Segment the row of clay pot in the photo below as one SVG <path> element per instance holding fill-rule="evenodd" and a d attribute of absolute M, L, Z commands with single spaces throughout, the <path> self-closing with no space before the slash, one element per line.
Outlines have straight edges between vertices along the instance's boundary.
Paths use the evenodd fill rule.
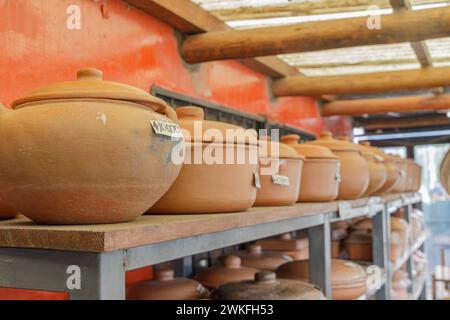
<path fill-rule="evenodd" d="M 136 87 L 103 80 L 101 71 L 94 69 L 83 69 L 78 72 L 77 80 L 58 83 L 37 89 L 12 104 L 14 111 L 3 107 L 1 117 L 0 146 L 4 155 L 0 160 L 0 218 L 13 217 L 19 212 L 40 224 L 90 224 L 123 222 L 132 220 L 146 212 L 157 214 L 181 214 L 220 213 L 242 211 L 254 206 L 292 205 L 298 201 L 330 201 L 336 199 L 353 199 L 377 193 L 408 191 L 407 174 L 390 176 L 389 163 L 402 163 L 407 171 L 406 161 L 385 155 L 373 148 L 358 146 L 346 141 L 333 139 L 329 133 L 325 133 L 318 140 L 298 145 L 298 136 L 282 136 L 283 143 L 262 139 L 238 126 L 221 122 L 204 120 L 203 109 L 195 107 L 180 107 L 175 111 L 163 101 Z M 256 152 L 258 161 L 228 164 L 226 156 L 249 159 Z M 195 161 L 196 154 L 209 153 L 213 156 L 214 162 Z M 268 175 L 261 174 L 267 166 L 276 168 L 275 173 Z M 236 134 L 230 138 L 227 134 L 228 130 Z M 220 133 L 220 140 L 210 132 Z"/>

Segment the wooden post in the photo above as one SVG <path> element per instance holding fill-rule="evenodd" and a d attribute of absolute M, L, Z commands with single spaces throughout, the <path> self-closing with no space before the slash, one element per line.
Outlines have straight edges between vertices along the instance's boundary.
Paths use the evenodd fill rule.
<path fill-rule="evenodd" d="M 450 8 L 429 9 L 414 11 L 403 11 L 388 15 L 381 16 L 381 29 L 373 29 L 368 27 L 368 17 L 363 17 L 325 21 L 302 23 L 289 25 L 237 30 L 210 32 L 191 36 L 184 42 L 182 50 L 187 62 L 194 63 L 216 60 L 245 58 L 296 52 L 303 52 L 356 46 L 417 41 L 428 39 L 446 37 L 450 35 Z"/>

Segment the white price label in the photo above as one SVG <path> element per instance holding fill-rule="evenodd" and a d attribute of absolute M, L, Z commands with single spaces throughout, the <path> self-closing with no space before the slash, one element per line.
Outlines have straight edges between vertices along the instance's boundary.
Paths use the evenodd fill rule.
<path fill-rule="evenodd" d="M 350 204 L 352 203 L 340 201 L 338 205 L 339 214 L 340 218 L 344 219 L 348 219 L 352 218 L 353 214 L 352 205 Z"/>
<path fill-rule="evenodd" d="M 257 189 L 261 189 L 261 184 L 260 177 L 258 173 L 255 173 L 254 176 L 254 182 L 255 186 Z"/>
<path fill-rule="evenodd" d="M 283 186 L 290 186 L 289 177 L 280 175 L 273 175 L 272 178 L 272 182 L 275 184 Z"/>
<path fill-rule="evenodd" d="M 179 138 L 180 140 L 183 136 L 181 130 L 178 124 L 167 122 L 165 121 L 151 120 L 151 125 L 155 133 L 159 135 L 162 135 L 174 138 Z"/>

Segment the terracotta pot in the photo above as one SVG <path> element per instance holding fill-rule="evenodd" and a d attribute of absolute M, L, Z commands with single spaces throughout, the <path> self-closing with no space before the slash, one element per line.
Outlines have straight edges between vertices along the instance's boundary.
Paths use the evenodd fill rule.
<path fill-rule="evenodd" d="M 254 244 L 261 246 L 264 251 L 274 251 L 284 254 L 282 255 L 290 256 L 294 260 L 301 260 L 309 258 L 309 245 L 308 238 L 303 238 L 293 239 L 291 235 L 288 233 L 280 236 L 259 240 Z"/>
<path fill-rule="evenodd" d="M 340 257 L 342 249 L 342 243 L 343 239 L 345 239 L 348 233 L 347 234 L 347 229 L 348 229 L 347 225 L 341 222 L 340 223 L 336 223 L 331 226 L 331 252 L 332 258 L 338 259 Z"/>
<path fill-rule="evenodd" d="M 399 168 L 400 172 L 400 179 L 396 184 L 392 190 L 393 193 L 402 193 L 407 191 L 408 168 L 408 164 L 406 160 L 398 156 L 392 156 L 392 158 L 397 167 Z"/>
<path fill-rule="evenodd" d="M 358 231 L 350 234 L 350 236 L 345 239 L 345 249 L 350 260 L 365 261 L 372 261 L 373 259 L 372 238 L 372 234 L 367 232 Z M 395 262 L 400 258 L 403 253 L 403 246 L 400 237 L 396 232 L 392 232 L 391 236 L 390 257 L 390 261 Z"/>
<path fill-rule="evenodd" d="M 221 286 L 212 293 L 212 298 L 216 300 L 325 300 L 325 298 L 320 290 L 319 290 L 312 285 L 301 281 L 281 279 L 277 279 L 275 273 L 268 271 L 263 271 L 256 274 L 254 280 L 231 283 Z"/>
<path fill-rule="evenodd" d="M 177 133 L 179 129 L 174 112 L 166 103 L 139 89 L 122 84 L 102 80 L 102 72 L 94 69 L 79 70 L 77 80 L 59 83 L 32 91 L 29 95 L 13 103 L 14 111 L 4 113 L 0 118 L 0 145 L 3 153 L 9 155 L 0 159 L 1 178 L 0 183 L 0 194 L 17 210 L 36 222 L 44 224 L 89 224 L 128 222 L 141 215 L 163 195 L 178 175 L 181 166 L 170 161 L 172 149 L 182 143 L 181 137 L 174 139 L 156 132 L 151 124 L 154 120 Z"/>
<path fill-rule="evenodd" d="M 298 155 L 294 149 L 283 143 L 272 142 L 269 137 L 263 137 L 260 142 L 260 172 L 259 170 L 261 187 L 257 192 L 255 206 L 274 206 L 291 205 L 297 202 L 299 193 L 304 157 Z"/>
<path fill-rule="evenodd" d="M 396 162 L 391 156 L 386 154 L 378 148 L 372 147 L 368 141 L 363 141 L 365 142 L 360 142 L 361 145 L 367 148 L 377 155 L 382 158 L 386 171 L 386 180 L 382 187 L 376 191 L 376 195 L 382 195 L 391 192 L 392 190 L 401 178 L 401 173 L 399 168 L 397 167 Z"/>
<path fill-rule="evenodd" d="M 440 181 L 448 194 L 450 194 L 450 150 L 449 150 L 444 157 L 441 163 L 440 168 Z"/>
<path fill-rule="evenodd" d="M 209 289 L 213 289 L 227 283 L 240 281 L 249 280 L 253 279 L 255 274 L 260 270 L 248 267 L 241 266 L 241 259 L 237 256 L 233 256 L 231 255 L 222 260 L 223 265 L 214 266 L 210 268 L 203 270 L 193 278 L 202 284 Z"/>
<path fill-rule="evenodd" d="M 339 158 L 332 153 L 330 149 L 319 146 L 307 144 L 299 144 L 299 135 L 287 135 L 282 137 L 282 141 L 292 147 L 299 154 L 305 157 L 302 174 L 300 191 L 298 199 L 299 202 L 321 202 L 332 201 L 336 199 L 338 195 L 340 177 L 339 172 Z"/>
<path fill-rule="evenodd" d="M 254 204 L 256 197 L 255 175 L 258 171 L 258 144 L 257 137 L 247 132 L 242 128 L 234 125 L 220 122 L 204 120 L 204 114 L 203 109 L 196 107 L 180 107 L 176 110 L 186 141 L 185 160 L 179 176 L 164 196 L 150 209 L 148 213 L 167 214 L 191 214 L 235 212 L 246 210 Z M 227 132 L 236 133 L 237 138 L 227 137 Z M 242 164 L 238 162 L 242 158 Z"/>
<path fill-rule="evenodd" d="M 3 220 L 15 218 L 19 213 L 15 208 L 14 208 L 7 202 L 1 197 L 0 198 L 0 220 Z"/>
<path fill-rule="evenodd" d="M 209 298 L 209 291 L 196 281 L 185 278 L 174 278 L 174 270 L 158 270 L 160 271 L 155 271 L 154 280 L 139 282 L 127 288 L 126 293 L 126 300 L 194 300 Z"/>
<path fill-rule="evenodd" d="M 367 291 L 366 276 L 364 269 L 358 264 L 348 261 L 336 259 L 332 259 L 332 266 L 331 274 L 332 296 L 334 300 L 350 300 L 358 298 Z M 309 261 L 305 260 L 303 261 L 296 261 L 287 263 L 279 267 L 276 272 L 279 278 L 305 281 L 309 281 Z"/>
<path fill-rule="evenodd" d="M 370 149 L 360 144 L 355 144 L 360 150 L 362 155 L 366 160 L 368 164 L 369 168 L 370 180 L 369 185 L 364 195 L 366 197 L 376 194 L 385 184 L 387 180 L 388 176 L 387 168 L 384 163 L 384 159 L 380 156 L 375 153 Z"/>
<path fill-rule="evenodd" d="M 261 270 L 275 271 L 280 265 L 293 260 L 290 256 L 285 255 L 282 253 L 274 251 L 263 251 L 261 246 L 252 244 L 248 247 L 246 251 L 239 251 L 233 254 L 241 258 L 242 266 L 249 267 Z"/>
<path fill-rule="evenodd" d="M 332 258 L 338 259 L 340 257 L 341 253 L 341 241 L 339 240 L 332 240 L 331 243 L 331 254 Z"/>
<path fill-rule="evenodd" d="M 366 191 L 370 180 L 368 163 L 361 154 L 358 148 L 349 142 L 333 139 L 332 135 L 328 132 L 324 132 L 318 140 L 307 142 L 310 144 L 323 146 L 329 148 L 340 160 L 340 173 L 341 181 L 339 187 L 339 194 L 338 198 L 342 200 L 347 200 L 356 199 L 362 196 Z"/>

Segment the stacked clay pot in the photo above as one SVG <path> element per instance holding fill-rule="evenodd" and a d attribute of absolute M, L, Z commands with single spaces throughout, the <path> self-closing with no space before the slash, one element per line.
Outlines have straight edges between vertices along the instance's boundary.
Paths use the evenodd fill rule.
<path fill-rule="evenodd" d="M 308 144 L 317 145 L 329 148 L 340 160 L 340 173 L 341 181 L 339 187 L 339 194 L 338 198 L 341 200 L 350 200 L 359 198 L 364 195 L 369 185 L 370 179 L 368 163 L 361 154 L 360 150 L 350 142 L 333 139 L 331 132 L 323 132 L 318 140 L 308 142 Z"/>
<path fill-rule="evenodd" d="M 300 184 L 301 180 L 304 157 L 300 155 L 291 147 L 283 143 L 274 142 L 268 137 L 262 137 L 260 143 L 260 150 L 259 159 L 260 169 L 259 173 L 260 177 L 260 187 L 257 192 L 255 206 L 283 206 L 291 205 L 297 202 L 300 189 Z"/>
<path fill-rule="evenodd" d="M 287 135 L 282 137 L 282 141 L 294 149 L 299 154 L 305 157 L 301 179 L 301 183 L 300 192 L 298 198 L 298 202 L 321 202 L 332 201 L 336 199 L 338 195 L 340 178 L 339 169 L 340 164 L 337 156 L 332 153 L 330 149 L 321 146 L 308 144 L 299 144 L 298 142 L 300 137 L 297 135 Z"/>
<path fill-rule="evenodd" d="M 250 280 L 226 284 L 221 286 L 211 294 L 214 300 L 325 300 L 325 298 L 320 290 L 319 290 L 312 285 L 302 281 L 295 280 L 277 279 L 275 272 L 265 271 L 256 273 L 254 279 Z"/>
<path fill-rule="evenodd" d="M 126 291 L 126 299 L 129 300 L 196 300 L 209 298 L 209 291 L 199 283 L 197 281 L 185 278 L 174 278 L 174 270 L 168 269 L 170 270 L 161 270 L 155 271 L 153 280 L 139 282 L 128 287 Z"/>
<path fill-rule="evenodd" d="M 366 276 L 364 269 L 358 264 L 348 261 L 336 259 L 333 259 L 331 265 L 331 275 L 332 297 L 335 300 L 350 300 L 357 299 L 367 291 Z M 276 272 L 278 277 L 284 279 L 289 279 L 305 281 L 309 281 L 309 260 L 304 260 L 302 261 L 296 261 L 287 263 L 279 267 Z"/>
<path fill-rule="evenodd" d="M 336 259 L 340 257 L 342 249 L 342 244 L 343 240 L 347 237 L 348 234 L 347 229 L 348 231 L 348 226 L 347 222 L 338 222 L 331 225 L 331 256 Z"/>
<path fill-rule="evenodd" d="M 260 246 L 265 251 L 275 251 L 281 253 L 286 256 L 288 256 L 295 260 L 301 260 L 309 258 L 309 243 L 308 238 L 301 238 L 295 239 L 288 233 L 275 237 L 259 240 L 255 244 Z"/>
<path fill-rule="evenodd" d="M 177 179 L 163 197 L 150 209 L 148 213 L 165 214 L 193 214 L 234 212 L 246 210 L 254 204 L 256 197 L 255 175 L 258 171 L 258 143 L 256 135 L 238 126 L 221 122 L 204 120 L 204 112 L 201 107 L 180 107 L 176 110 L 185 140 L 185 161 Z"/>
<path fill-rule="evenodd" d="M 196 275 L 194 279 L 199 282 L 204 286 L 209 289 L 214 289 L 220 286 L 231 282 L 235 282 L 254 279 L 254 276 L 259 270 L 255 268 L 247 267 L 242 266 L 241 260 L 238 256 L 230 255 L 221 260 L 221 264 L 216 266 L 211 267 L 207 269 L 203 270 Z"/>
<path fill-rule="evenodd" d="M 253 244 L 249 246 L 247 250 L 234 253 L 234 255 L 239 256 L 241 259 L 242 266 L 249 267 L 261 270 L 275 271 L 279 266 L 285 263 L 293 260 L 289 255 L 285 255 L 281 252 L 271 251 L 263 251 L 261 246 Z"/>
<path fill-rule="evenodd" d="M 391 157 L 398 168 L 399 168 L 400 172 L 400 179 L 391 192 L 396 193 L 401 193 L 406 192 L 408 188 L 408 162 L 404 159 L 398 156 L 391 156 Z"/>
<path fill-rule="evenodd" d="M 4 199 L 20 212 L 36 222 L 44 224 L 88 224 L 115 223 L 129 221 L 143 214 L 166 192 L 179 173 L 182 166 L 171 161 L 172 149 L 183 143 L 181 136 L 173 138 L 154 130 L 151 122 L 160 124 L 172 132 L 179 132 L 176 115 L 166 103 L 142 90 L 127 85 L 103 80 L 101 71 L 94 69 L 81 69 L 77 75 L 77 80 L 58 83 L 35 90 L 12 104 L 14 111 L 4 112 L 0 117 L 0 147 L 4 156 L 0 158 L 0 193 Z"/>

